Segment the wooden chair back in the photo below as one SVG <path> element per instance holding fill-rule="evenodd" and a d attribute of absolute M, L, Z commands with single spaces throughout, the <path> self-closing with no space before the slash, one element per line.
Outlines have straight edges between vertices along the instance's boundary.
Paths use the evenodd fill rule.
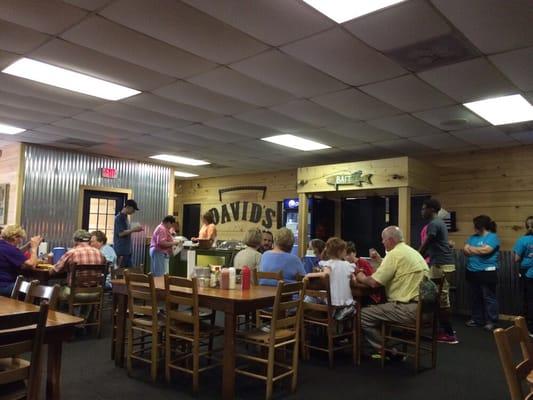
<path fill-rule="evenodd" d="M 30 365 L 21 360 L 20 361 L 23 366 L 20 368 L 8 368 L 4 370 L 0 370 L 0 385 L 15 382 L 27 380 L 27 388 L 26 399 L 31 400 L 36 400 L 40 398 L 39 394 L 40 390 L 40 371 L 43 351 L 42 350 L 48 312 L 48 306 L 47 302 L 43 302 L 40 307 L 39 311 L 10 315 L 0 316 L 0 325 L 4 330 L 19 329 L 36 325 L 35 334 L 31 339 L 21 341 L 19 336 L 0 333 L 0 359 L 16 359 L 20 354 L 31 352 Z"/>
<path fill-rule="evenodd" d="M 331 304 L 331 297 L 329 277 L 326 275 L 325 277 L 303 278 L 306 283 L 304 293 L 303 292 L 304 298 L 307 296 L 317 299 L 317 303 L 309 302 L 303 302 L 302 307 L 303 318 L 305 319 L 307 315 L 319 316 L 333 325 L 333 314 L 334 308 Z"/>
<path fill-rule="evenodd" d="M 16 279 L 14 287 L 11 294 L 11 298 L 19 300 L 24 300 L 31 288 L 39 284 L 39 281 L 35 280 L 29 281 L 25 280 L 24 276 L 20 275 Z"/>
<path fill-rule="evenodd" d="M 512 400 L 522 400 L 524 397 L 524 393 L 528 393 L 532 390 L 523 391 L 523 387 L 529 374 L 532 370 L 533 364 L 530 351 L 531 347 L 531 340 L 529 337 L 527 327 L 523 317 L 516 317 L 515 324 L 506 329 L 498 328 L 493 332 L 498 350 L 502 366 Z M 522 357 L 517 362 L 514 357 L 520 348 Z"/>
<path fill-rule="evenodd" d="M 151 319 L 153 326 L 157 327 L 157 322 L 158 318 L 157 313 L 157 299 L 153 274 L 142 274 L 126 271 L 125 275 L 128 297 L 129 313 L 128 313 L 130 321 L 136 318 L 140 318 Z"/>
<path fill-rule="evenodd" d="M 47 300 L 50 310 L 56 310 L 59 298 L 60 285 L 56 284 L 52 286 L 39 285 L 35 285 L 30 288 L 27 295 L 26 294 L 25 302 L 36 304 L 41 304 L 42 301 Z"/>
<path fill-rule="evenodd" d="M 440 307 L 440 299 L 444 282 L 444 278 L 433 278 L 432 281 L 436 284 L 437 288 L 437 295 L 435 301 L 431 302 L 425 301 L 421 301 L 420 295 L 419 298 L 417 312 L 416 327 L 418 332 L 425 327 L 427 327 L 435 325 L 436 329 L 438 322 L 438 314 Z"/>
<path fill-rule="evenodd" d="M 127 268 L 123 267 L 120 267 L 116 268 L 111 268 L 110 275 L 111 273 L 111 279 L 115 280 L 116 279 L 124 279 L 125 277 L 125 271 L 128 271 L 133 273 L 144 274 L 144 271 L 142 267 L 135 267 Z"/>
<path fill-rule="evenodd" d="M 253 269 L 253 284 L 255 285 L 259 285 L 259 280 L 262 279 L 269 279 L 279 281 L 283 280 L 283 274 L 281 270 L 276 272 L 268 272 L 258 271 L 257 269 Z"/>
<path fill-rule="evenodd" d="M 297 337 L 299 333 L 302 309 L 304 286 L 304 282 L 286 283 L 282 281 L 278 282 L 271 321 L 270 342 L 275 344 L 276 330 L 281 329 L 293 331 L 296 337 Z"/>
<path fill-rule="evenodd" d="M 199 339 L 199 324 L 200 324 L 199 309 L 197 278 L 188 279 L 180 277 L 165 275 L 165 283 L 167 326 L 169 329 L 178 324 L 183 325 L 183 324 L 190 325 L 192 329 L 190 329 L 195 339 Z"/>

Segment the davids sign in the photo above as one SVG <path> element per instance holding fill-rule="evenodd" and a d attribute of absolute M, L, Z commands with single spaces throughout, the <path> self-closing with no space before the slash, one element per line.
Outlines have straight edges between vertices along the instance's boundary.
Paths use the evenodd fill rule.
<path fill-rule="evenodd" d="M 272 228 L 274 220 L 276 216 L 276 211 L 258 203 L 251 203 L 247 201 L 237 201 L 227 204 L 223 204 L 220 208 L 211 208 L 208 212 L 212 214 L 214 219 L 214 224 L 224 224 L 229 222 L 244 221 L 252 223 L 260 223 L 264 228 L 268 229 Z"/>

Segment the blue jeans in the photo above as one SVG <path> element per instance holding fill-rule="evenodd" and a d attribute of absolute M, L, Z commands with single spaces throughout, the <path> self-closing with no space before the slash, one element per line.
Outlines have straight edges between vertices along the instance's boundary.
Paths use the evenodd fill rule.
<path fill-rule="evenodd" d="M 498 304 L 496 293 L 496 284 L 484 283 L 480 282 L 470 281 L 472 309 L 472 319 L 478 324 L 483 325 L 486 323 L 497 323 L 499 315 Z"/>
<path fill-rule="evenodd" d="M 15 283 L 16 282 L 11 282 L 13 283 L 9 283 L 5 286 L 0 286 L 0 294 L 1 296 L 10 297 L 12 293 Z"/>
<path fill-rule="evenodd" d="M 117 253 L 117 267 L 123 267 L 128 268 L 132 267 L 132 259 L 131 254 L 125 255 L 118 255 Z"/>
<path fill-rule="evenodd" d="M 153 276 L 163 276 L 167 272 L 168 268 L 169 258 L 168 254 L 158 251 L 154 248 L 150 248 L 150 252 L 151 264 L 150 263 L 151 271 Z"/>

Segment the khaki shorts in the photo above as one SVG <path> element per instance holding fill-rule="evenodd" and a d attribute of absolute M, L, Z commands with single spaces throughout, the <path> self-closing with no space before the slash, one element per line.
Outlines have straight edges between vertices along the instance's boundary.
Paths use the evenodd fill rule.
<path fill-rule="evenodd" d="M 440 308 L 449 308 L 451 307 L 449 295 L 450 282 L 453 283 L 455 275 L 455 265 L 449 264 L 445 265 L 430 265 L 430 279 L 443 279 L 443 283 L 440 301 Z"/>

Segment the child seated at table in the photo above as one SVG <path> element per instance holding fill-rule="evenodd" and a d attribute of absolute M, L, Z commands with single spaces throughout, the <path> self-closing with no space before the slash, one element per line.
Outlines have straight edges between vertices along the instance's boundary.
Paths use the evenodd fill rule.
<path fill-rule="evenodd" d="M 332 237 L 327 242 L 324 250 L 327 260 L 318 262 L 323 269 L 322 272 L 311 273 L 306 275 L 308 278 L 329 276 L 330 287 L 331 305 L 335 307 L 334 319 L 341 320 L 351 315 L 355 312 L 354 301 L 350 285 L 351 281 L 355 281 L 355 276 L 354 274 L 356 266 L 352 263 L 345 261 L 346 253 L 346 242 L 341 239 L 336 237 Z M 307 296 L 303 301 L 316 303 L 318 299 Z"/>
<path fill-rule="evenodd" d="M 357 256 L 355 243 L 350 241 L 351 242 L 347 242 L 346 255 L 344 259 L 349 262 L 354 264 L 357 270 L 363 272 L 367 276 L 371 276 L 374 272 L 372 265 L 366 260 Z M 369 297 L 369 301 L 363 301 L 363 305 L 374 304 L 379 304 L 381 301 L 381 293 L 372 293 Z"/>

